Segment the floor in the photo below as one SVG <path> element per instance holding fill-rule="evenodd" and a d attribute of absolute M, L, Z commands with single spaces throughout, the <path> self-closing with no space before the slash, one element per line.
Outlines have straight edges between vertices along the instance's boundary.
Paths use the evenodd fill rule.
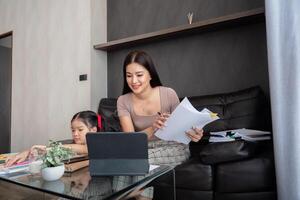
<path fill-rule="evenodd" d="M 59 198 L 52 195 L 41 193 L 43 192 L 32 190 L 33 189 L 23 187 L 15 184 L 0 180 L 0 200 L 44 200 L 55 200 L 59 199 Z"/>

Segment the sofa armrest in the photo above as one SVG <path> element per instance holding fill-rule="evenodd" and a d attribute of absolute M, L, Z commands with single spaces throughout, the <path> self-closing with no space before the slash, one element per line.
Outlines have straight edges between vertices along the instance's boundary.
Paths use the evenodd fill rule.
<path fill-rule="evenodd" d="M 203 148 L 199 154 L 202 163 L 211 165 L 214 164 L 222 163 L 223 162 L 236 161 L 253 157 L 258 150 L 258 146 L 257 144 L 253 142 L 249 142 L 242 140 L 239 140 L 231 142 L 209 143 L 204 147 Z"/>

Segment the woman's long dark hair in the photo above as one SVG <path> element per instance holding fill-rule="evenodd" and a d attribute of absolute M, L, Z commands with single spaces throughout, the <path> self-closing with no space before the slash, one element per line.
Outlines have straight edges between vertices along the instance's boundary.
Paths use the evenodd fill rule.
<path fill-rule="evenodd" d="M 131 51 L 126 57 L 124 61 L 123 68 L 123 77 L 124 81 L 123 90 L 123 94 L 125 94 L 133 91 L 130 88 L 127 83 L 126 76 L 126 68 L 129 64 L 133 63 L 137 63 L 141 65 L 147 69 L 151 77 L 150 84 L 152 88 L 158 86 L 162 86 L 162 84 L 159 77 L 152 60 L 150 56 L 146 53 L 142 51 Z"/>
<path fill-rule="evenodd" d="M 97 127 L 97 131 L 99 131 L 98 116 L 95 112 L 91 111 L 87 110 L 89 111 L 82 111 L 77 113 L 72 117 L 71 122 L 71 123 L 76 119 L 80 120 L 83 123 L 89 128 Z"/>

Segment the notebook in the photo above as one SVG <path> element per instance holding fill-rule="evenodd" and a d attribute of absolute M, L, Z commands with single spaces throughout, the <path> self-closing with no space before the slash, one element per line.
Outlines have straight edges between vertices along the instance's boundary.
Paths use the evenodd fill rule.
<path fill-rule="evenodd" d="M 113 132 L 100 132 L 98 133 L 88 133 L 86 136 L 87 143 L 89 155 L 89 170 L 91 176 L 98 176 L 121 175 L 144 175 L 149 172 L 148 151 L 148 144 L 147 135 L 144 133 L 135 133 Z"/>

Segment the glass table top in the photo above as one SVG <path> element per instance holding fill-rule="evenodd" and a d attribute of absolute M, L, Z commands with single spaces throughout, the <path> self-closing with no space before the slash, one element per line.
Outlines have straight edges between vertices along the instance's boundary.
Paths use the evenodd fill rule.
<path fill-rule="evenodd" d="M 47 193 L 66 198 L 77 199 L 120 199 L 124 197 L 133 191 L 143 187 L 149 183 L 153 180 L 164 174 L 173 170 L 173 167 L 167 166 L 160 166 L 147 174 L 143 176 L 103 176 L 91 177 L 89 172 L 89 168 L 87 167 L 71 173 L 65 173 L 63 177 L 56 181 L 44 181 L 40 174 L 31 174 L 28 172 L 19 172 L 0 176 L 0 180 L 8 181 L 13 183 L 37 190 Z M 118 182 L 124 179 L 124 177 L 129 180 L 130 183 L 122 187 L 118 186 Z"/>

